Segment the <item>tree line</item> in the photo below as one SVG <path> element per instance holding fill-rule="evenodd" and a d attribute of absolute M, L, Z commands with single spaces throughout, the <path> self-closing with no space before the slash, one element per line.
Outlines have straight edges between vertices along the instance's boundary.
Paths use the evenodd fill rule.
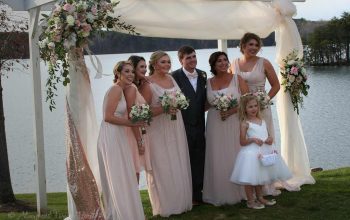
<path fill-rule="evenodd" d="M 296 23 L 304 45 L 304 54 L 305 60 L 308 65 L 350 65 L 349 55 L 350 33 L 350 13 L 344 12 L 341 18 L 334 18 L 329 21 L 310 21 L 303 19 L 293 19 Z M 132 53 L 148 52 L 157 50 L 172 51 L 176 50 L 183 45 L 190 45 L 197 49 L 217 48 L 217 40 L 207 40 L 185 39 L 150 37 L 131 35 L 115 32 L 103 32 L 90 38 L 90 49 L 96 54 L 109 54 Z M 24 45 L 23 50 L 24 58 L 29 58 L 28 38 L 28 34 L 22 32 L 21 41 Z M 271 33 L 269 36 L 263 39 L 263 46 L 275 46 L 275 34 Z M 228 40 L 228 47 L 230 48 L 239 46 L 239 40 Z M 3 39 L 7 38 L 9 33 L 0 33 L 0 44 L 4 44 Z M 10 54 L 11 58 L 19 58 Z"/>
<path fill-rule="evenodd" d="M 131 35 L 115 32 L 102 32 L 90 38 L 89 46 L 91 50 L 95 54 L 109 54 L 132 53 L 149 52 L 157 50 L 172 51 L 177 50 L 183 45 L 190 45 L 196 49 L 217 48 L 217 40 L 207 40 L 185 39 L 168 38 L 152 37 L 147 37 L 141 36 Z M 21 32 L 20 41 L 24 46 L 22 49 L 23 53 L 22 57 L 29 59 L 28 34 Z M 271 33 L 267 38 L 263 39 L 263 44 L 266 46 L 271 46 L 275 45 L 274 34 L 275 33 Z M 12 33 L 0 33 L 0 45 L 6 43 L 2 40 L 7 38 Z M 228 47 L 237 47 L 239 44 L 239 40 L 228 40 Z M 12 57 L 8 58 L 20 58 L 15 56 L 15 54 L 6 54 Z"/>
<path fill-rule="evenodd" d="M 149 52 L 157 50 L 171 51 L 175 51 L 183 45 L 190 45 L 195 48 L 198 49 L 217 48 L 217 40 L 207 40 L 185 39 L 168 38 L 152 37 L 147 37 L 141 36 L 131 35 L 115 32 L 105 32 L 90 39 L 91 40 L 90 49 L 96 54 L 109 54 L 130 53 Z M 265 46 L 271 46 L 275 45 L 274 33 L 272 33 L 262 41 Z M 228 47 L 237 47 L 239 44 L 239 40 L 228 40 Z"/>
<path fill-rule="evenodd" d="M 306 63 L 310 65 L 350 65 L 350 12 L 344 12 L 340 18 L 334 18 L 328 22 L 323 25 L 318 27 L 311 33 L 307 37 L 303 39 L 304 47 L 304 55 Z"/>

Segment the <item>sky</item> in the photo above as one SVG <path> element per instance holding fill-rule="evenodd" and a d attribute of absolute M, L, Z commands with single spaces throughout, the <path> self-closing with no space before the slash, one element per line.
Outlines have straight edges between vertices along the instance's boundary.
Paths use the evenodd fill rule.
<path fill-rule="evenodd" d="M 317 21 L 320 20 L 329 20 L 333 18 L 334 17 L 340 18 L 343 12 L 349 12 L 350 14 L 350 0 L 305 0 L 305 2 L 294 2 L 297 8 L 297 15 L 292 18 L 304 18 L 307 20 Z"/>

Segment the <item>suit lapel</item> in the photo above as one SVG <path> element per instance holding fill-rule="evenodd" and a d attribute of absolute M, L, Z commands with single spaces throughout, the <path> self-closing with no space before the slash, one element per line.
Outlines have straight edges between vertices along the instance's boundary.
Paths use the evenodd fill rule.
<path fill-rule="evenodd" d="M 203 75 L 204 73 L 204 72 L 197 69 L 196 70 L 198 74 L 197 83 L 196 93 L 197 92 L 198 92 L 204 88 L 205 88 L 206 81 Z"/>

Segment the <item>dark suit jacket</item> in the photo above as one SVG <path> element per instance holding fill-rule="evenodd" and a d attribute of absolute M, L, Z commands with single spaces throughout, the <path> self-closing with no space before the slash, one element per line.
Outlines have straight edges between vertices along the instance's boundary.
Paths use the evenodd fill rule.
<path fill-rule="evenodd" d="M 188 144 L 191 167 L 193 196 L 192 197 L 193 201 L 202 201 L 202 196 L 204 173 L 205 151 L 205 114 L 206 92 L 206 82 L 207 78 L 205 72 L 198 69 L 196 69 L 198 74 L 197 83 L 197 87 L 196 92 L 193 88 L 189 80 L 181 68 L 173 72 L 172 75 L 173 77 L 184 94 L 189 100 L 189 107 L 182 111 L 182 115 L 185 127 Z"/>
<path fill-rule="evenodd" d="M 207 77 L 205 72 L 201 70 L 197 69 L 196 70 L 198 74 L 197 83 L 197 87 L 196 92 L 193 88 L 189 80 L 186 75 L 181 68 L 172 73 L 173 78 L 174 78 L 181 90 L 184 94 L 189 100 L 189 107 L 182 111 L 182 115 L 185 126 L 188 133 L 195 127 L 199 128 L 200 132 L 204 132 L 205 128 L 205 120 L 204 115 L 205 111 L 206 93 L 206 83 Z"/>

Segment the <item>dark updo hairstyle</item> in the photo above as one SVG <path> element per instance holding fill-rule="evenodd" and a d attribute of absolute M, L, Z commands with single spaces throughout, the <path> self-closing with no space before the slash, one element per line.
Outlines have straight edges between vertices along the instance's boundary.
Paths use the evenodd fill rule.
<path fill-rule="evenodd" d="M 262 42 L 261 38 L 257 35 L 253 33 L 248 33 L 250 32 L 246 33 L 245 33 L 243 37 L 241 38 L 239 46 L 240 48 L 241 53 L 243 53 L 243 48 L 249 41 L 253 39 L 257 41 L 259 48 L 259 50 L 262 46 Z"/>
<path fill-rule="evenodd" d="M 225 52 L 219 51 L 212 53 L 209 58 L 210 71 L 211 71 L 213 75 L 216 75 L 217 73 L 215 69 L 215 65 L 218 59 L 221 55 L 224 55 L 227 59 L 228 61 L 228 56 Z"/>
<path fill-rule="evenodd" d="M 158 60 L 164 56 L 169 56 L 166 52 L 160 50 L 153 52 L 151 55 L 149 62 L 149 75 L 152 75 L 153 74 L 155 69 L 154 70 L 154 65 L 156 64 Z"/>
<path fill-rule="evenodd" d="M 180 47 L 178 51 L 178 56 L 179 60 L 183 59 L 184 56 L 192 53 L 195 52 L 195 49 L 190 46 L 185 45 L 185 46 Z"/>
<path fill-rule="evenodd" d="M 129 60 L 132 64 L 135 71 L 136 71 L 137 66 L 140 61 L 145 61 L 145 59 L 143 57 L 135 55 L 131 55 L 128 59 L 128 62 Z"/>
<path fill-rule="evenodd" d="M 128 59 L 128 61 L 132 63 L 135 75 L 133 83 L 134 83 L 134 84 L 139 86 L 140 84 L 140 82 L 136 73 L 137 65 L 138 65 L 140 61 L 142 61 L 146 62 L 144 58 L 140 56 L 135 55 L 131 55 Z"/>
<path fill-rule="evenodd" d="M 133 66 L 131 62 L 127 61 L 119 61 L 114 67 L 113 69 L 114 77 L 113 81 L 114 83 L 117 82 L 119 76 L 117 75 L 120 75 L 122 70 L 123 70 L 123 68 L 127 65 Z"/>

